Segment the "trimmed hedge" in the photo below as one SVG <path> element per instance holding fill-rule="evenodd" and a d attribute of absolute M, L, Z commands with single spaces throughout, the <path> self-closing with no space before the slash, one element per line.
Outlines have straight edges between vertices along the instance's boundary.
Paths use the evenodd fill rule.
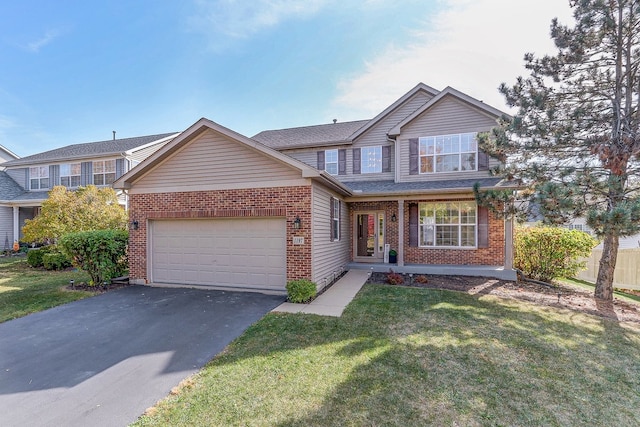
<path fill-rule="evenodd" d="M 128 237 L 128 232 L 123 230 L 97 230 L 91 231 L 72 233 L 62 236 L 59 241 L 59 245 L 68 256 L 72 259 L 75 266 L 87 272 L 91 279 L 89 285 L 95 286 L 108 282 L 113 278 L 123 275 L 128 269 L 127 251 Z"/>
<path fill-rule="evenodd" d="M 71 266 L 71 259 L 65 254 L 55 245 L 49 245 L 36 249 L 32 249 L 27 252 L 27 262 L 31 267 L 38 268 L 42 267 L 48 270 L 61 270 Z"/>
<path fill-rule="evenodd" d="M 306 279 L 301 279 L 297 280 L 289 281 L 286 286 L 289 301 L 293 303 L 305 303 L 310 301 L 315 297 L 317 293 L 317 289 L 316 284 Z"/>

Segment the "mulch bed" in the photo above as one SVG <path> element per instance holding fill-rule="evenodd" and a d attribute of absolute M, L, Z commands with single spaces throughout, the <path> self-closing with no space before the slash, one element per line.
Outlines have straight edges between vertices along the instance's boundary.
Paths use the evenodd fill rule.
<path fill-rule="evenodd" d="M 403 286 L 408 286 L 435 289 L 443 289 L 464 292 L 474 295 L 491 295 L 506 298 L 513 298 L 543 305 L 579 311 L 609 319 L 621 321 L 636 322 L 640 323 L 640 304 L 630 303 L 614 296 L 613 302 L 602 301 L 594 298 L 593 293 L 579 287 L 565 284 L 551 285 L 547 286 L 527 281 L 506 281 L 492 278 L 461 276 L 424 275 L 427 279 L 427 283 L 416 283 L 417 274 L 412 278 L 405 274 Z M 373 273 L 366 283 L 387 284 L 387 273 Z"/>

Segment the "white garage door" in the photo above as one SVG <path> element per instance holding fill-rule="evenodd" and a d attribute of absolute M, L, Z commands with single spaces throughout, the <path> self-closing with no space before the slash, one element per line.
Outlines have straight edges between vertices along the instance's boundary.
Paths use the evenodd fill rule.
<path fill-rule="evenodd" d="M 286 224 L 284 219 L 245 219 L 187 220 L 154 220 L 150 224 L 152 282 L 160 283 L 217 286 L 261 290 L 271 290 L 284 291 L 286 282 Z"/>

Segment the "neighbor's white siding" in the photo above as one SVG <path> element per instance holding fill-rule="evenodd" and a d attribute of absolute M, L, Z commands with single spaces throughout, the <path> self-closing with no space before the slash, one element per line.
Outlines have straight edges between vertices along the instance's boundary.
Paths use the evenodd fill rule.
<path fill-rule="evenodd" d="M 489 176 L 487 171 L 426 174 L 409 175 L 409 139 L 429 136 L 488 131 L 497 125 L 496 119 L 449 95 L 426 111 L 402 129 L 402 134 L 398 136 L 397 140 L 400 145 L 400 169 L 399 180 L 403 182 L 416 181 L 483 178 Z M 497 166 L 499 162 L 491 157 L 489 167 Z"/>
<path fill-rule="evenodd" d="M 137 181 L 131 193 L 148 193 L 251 188 L 261 188 L 277 186 L 291 186 L 308 184 L 306 180 L 300 178 L 300 171 L 295 169 L 241 143 L 230 140 L 212 130 L 207 130 L 179 150 L 171 157 L 163 162 Z"/>
<path fill-rule="evenodd" d="M 20 168 L 16 169 L 7 169 L 5 172 L 15 181 L 21 186 L 25 189 L 29 189 L 29 184 L 27 181 L 27 168 Z"/>
<path fill-rule="evenodd" d="M 128 158 L 135 161 L 141 162 L 161 148 L 166 144 L 172 140 L 167 140 L 167 141 L 160 143 L 155 144 L 150 146 L 143 149 L 137 150 L 131 153 Z"/>
<path fill-rule="evenodd" d="M 350 261 L 350 247 L 349 216 L 347 204 L 341 199 L 340 241 L 331 241 L 331 225 L 330 200 L 333 194 L 320 185 L 313 183 L 312 202 L 313 206 L 312 215 L 312 280 L 318 285 L 319 289 L 324 287 L 331 279 L 333 273 L 338 271 Z"/>
<path fill-rule="evenodd" d="M 11 207 L 2 206 L 0 209 L 0 230 L 6 231 L 0 237 L 1 246 L 3 250 L 8 249 L 5 246 L 8 242 L 11 248 L 15 238 L 13 234 L 13 208 Z"/>

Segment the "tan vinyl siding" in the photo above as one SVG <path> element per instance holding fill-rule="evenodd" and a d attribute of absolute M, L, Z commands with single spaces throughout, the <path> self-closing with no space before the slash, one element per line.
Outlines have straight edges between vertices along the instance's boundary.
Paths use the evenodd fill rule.
<path fill-rule="evenodd" d="M 403 182 L 433 180 L 463 179 L 489 176 L 487 171 L 442 173 L 409 175 L 409 139 L 429 136 L 488 131 L 497 124 L 496 119 L 452 97 L 446 97 L 402 129 L 402 134 L 398 136 L 397 140 L 400 145 L 400 169 L 399 180 Z M 494 167 L 500 163 L 495 159 L 491 157 L 489 166 Z"/>
<path fill-rule="evenodd" d="M 287 155 L 308 165 L 315 168 L 317 167 L 317 151 L 328 149 L 333 149 L 346 148 L 341 146 L 339 147 L 313 148 L 302 149 L 288 150 L 281 150 L 282 153 Z"/>
<path fill-rule="evenodd" d="M 350 260 L 349 221 L 348 205 L 341 199 L 340 241 L 331 241 L 330 230 L 331 215 L 330 210 L 330 199 L 333 195 L 323 187 L 314 183 L 313 187 L 312 200 L 313 207 L 312 212 L 312 280 L 321 288 L 327 284 L 334 272 L 338 272 Z"/>
<path fill-rule="evenodd" d="M 263 188 L 273 186 L 283 186 L 306 185 L 307 181 L 302 179 L 299 171 L 245 145 L 228 139 L 211 130 L 209 130 L 196 138 L 168 159 L 157 166 L 135 183 L 132 193 L 148 193 L 248 188 Z"/>
<path fill-rule="evenodd" d="M 134 161 L 141 162 L 161 148 L 170 141 L 166 141 L 164 142 L 155 144 L 150 146 L 143 149 L 137 150 L 131 153 L 128 157 L 129 159 Z"/>

